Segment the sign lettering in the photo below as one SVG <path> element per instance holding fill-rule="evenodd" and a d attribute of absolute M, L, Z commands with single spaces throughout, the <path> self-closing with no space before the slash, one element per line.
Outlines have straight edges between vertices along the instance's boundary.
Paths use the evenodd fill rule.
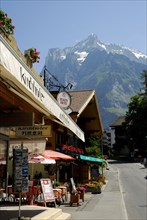
<path fill-rule="evenodd" d="M 16 137 L 23 137 L 27 136 L 26 137 L 30 136 L 41 137 L 51 137 L 51 126 L 28 126 L 30 127 L 24 126 L 26 127 L 17 127 L 16 130 Z"/>
<path fill-rule="evenodd" d="M 33 80 L 33 78 L 31 76 L 27 77 L 23 71 L 22 73 L 22 67 L 20 67 L 20 71 L 21 81 L 26 86 L 30 89 L 28 90 L 31 90 L 35 95 L 36 96 L 42 101 L 44 97 L 44 96 L 41 91 L 41 88 L 39 87 L 35 84 L 35 80 Z"/>

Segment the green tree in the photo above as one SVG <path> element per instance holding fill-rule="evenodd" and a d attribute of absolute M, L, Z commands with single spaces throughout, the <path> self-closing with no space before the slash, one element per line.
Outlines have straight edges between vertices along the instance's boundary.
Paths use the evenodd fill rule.
<path fill-rule="evenodd" d="M 92 136 L 92 135 L 88 138 L 87 143 L 86 149 L 85 149 L 88 155 L 94 157 L 100 157 L 102 155 L 101 146 L 101 141 L 100 137 L 96 136 Z"/>
<path fill-rule="evenodd" d="M 145 69 L 142 74 L 143 80 L 143 86 L 144 86 L 141 90 L 142 92 L 136 95 L 131 98 L 131 102 L 128 105 L 128 110 L 126 113 L 126 120 L 125 125 L 124 123 L 127 133 L 128 143 L 131 151 L 134 151 L 134 149 L 139 149 L 138 155 L 139 154 L 145 154 L 147 151 L 146 147 L 147 145 L 147 118 L 146 120 L 147 114 L 147 72 Z"/>

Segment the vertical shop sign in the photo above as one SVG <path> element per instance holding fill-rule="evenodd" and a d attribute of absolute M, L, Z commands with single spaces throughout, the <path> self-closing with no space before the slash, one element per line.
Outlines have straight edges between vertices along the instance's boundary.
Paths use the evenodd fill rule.
<path fill-rule="evenodd" d="M 13 149 L 13 190 L 15 193 L 28 192 L 28 149 Z"/>

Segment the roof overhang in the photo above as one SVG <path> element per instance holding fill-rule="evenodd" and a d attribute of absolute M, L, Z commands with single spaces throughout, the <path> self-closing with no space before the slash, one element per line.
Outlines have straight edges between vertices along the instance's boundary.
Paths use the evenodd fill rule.
<path fill-rule="evenodd" d="M 71 118 L 70 116 L 66 114 L 64 110 L 59 106 L 56 100 L 48 91 L 33 73 L 31 70 L 18 55 L 14 50 L 2 36 L 0 36 L 0 69 L 1 67 L 0 77 L 11 83 L 8 85 L 8 89 L 15 93 L 30 104 L 35 107 L 41 112 L 45 115 L 50 118 L 50 114 L 51 115 L 55 117 L 59 120 L 69 129 L 84 142 L 85 140 L 84 133 Z"/>

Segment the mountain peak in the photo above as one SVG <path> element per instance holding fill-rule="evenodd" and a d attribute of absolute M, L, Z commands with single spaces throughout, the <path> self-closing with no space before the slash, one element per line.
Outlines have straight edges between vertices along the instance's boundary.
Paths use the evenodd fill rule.
<path fill-rule="evenodd" d="M 93 48 L 97 48 L 98 42 L 100 42 L 98 39 L 97 35 L 92 33 L 91 35 L 90 35 L 85 39 L 79 42 L 74 46 L 74 50 L 80 50 L 78 49 L 82 50 L 80 49 L 85 50 L 87 51 L 89 49 Z"/>
<path fill-rule="evenodd" d="M 108 53 L 118 54 L 119 55 L 123 55 L 127 57 L 131 60 L 137 62 L 145 64 L 147 59 L 147 56 L 144 54 L 140 52 L 137 52 L 137 50 L 131 49 L 125 46 L 117 45 L 118 44 L 113 44 L 109 43 L 109 44 L 103 42 L 99 40 L 96 34 L 92 33 L 85 39 L 79 42 L 74 46 L 72 47 L 72 51 L 76 51 L 80 52 L 84 51 L 84 52 L 88 53 L 92 50 L 94 49 L 98 49 L 100 51 L 105 51 Z"/>
<path fill-rule="evenodd" d="M 87 40 L 90 42 L 90 41 L 95 43 L 96 42 L 97 43 L 99 41 L 97 35 L 93 33 L 92 34 L 88 36 Z"/>

